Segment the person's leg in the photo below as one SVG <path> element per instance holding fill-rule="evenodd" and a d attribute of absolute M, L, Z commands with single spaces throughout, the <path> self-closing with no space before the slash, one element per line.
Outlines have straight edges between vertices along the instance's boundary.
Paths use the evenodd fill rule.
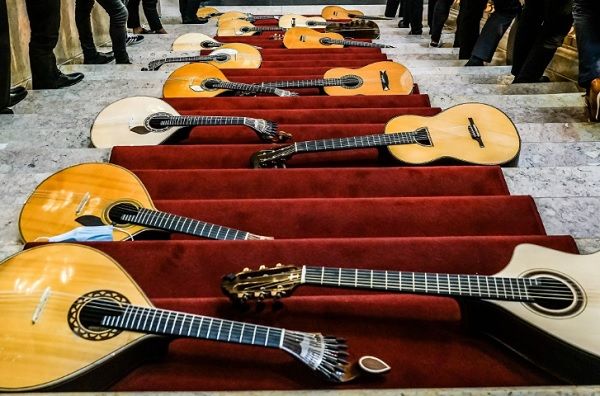
<path fill-rule="evenodd" d="M 408 28 L 409 26 L 409 21 L 407 0 L 400 0 L 399 14 L 400 20 L 398 24 L 398 27 L 404 28 Z"/>
<path fill-rule="evenodd" d="M 600 30 L 598 23 L 600 16 L 600 2 L 597 0 L 574 0 L 573 8 L 573 12 L 576 31 L 576 36 L 579 55 L 579 85 L 588 89 L 591 82 L 600 76 Z"/>
<path fill-rule="evenodd" d="M 439 43 L 444 25 L 448 18 L 453 0 L 438 0 L 435 7 L 434 12 L 432 24 L 431 29 L 430 27 L 431 41 L 433 43 Z"/>
<path fill-rule="evenodd" d="M 198 19 L 196 14 L 198 10 L 201 0 L 187 0 L 185 9 L 185 13 L 183 17 L 185 23 L 187 23 L 199 20 Z"/>
<path fill-rule="evenodd" d="M 428 0 L 428 6 L 427 4 L 428 9 L 427 20 L 428 27 L 430 30 L 430 35 L 431 33 L 431 29 L 433 22 L 434 15 L 434 11 L 436 4 L 438 0 Z"/>
<path fill-rule="evenodd" d="M 470 57 L 476 42 L 477 42 L 479 35 L 481 19 L 483 17 L 483 13 L 487 4 L 487 0 L 461 0 L 460 16 L 461 16 L 457 33 L 460 46 L 459 59 L 467 59 Z"/>
<path fill-rule="evenodd" d="M 495 6 L 494 11 L 487 20 L 473 49 L 470 59 L 478 59 L 486 62 L 490 62 L 499 43 L 502 37 L 514 19 L 521 9 L 521 5 L 519 0 L 496 0 L 494 4 Z"/>
<path fill-rule="evenodd" d="M 551 61 L 558 47 L 561 46 L 572 25 L 572 0 L 543 0 L 543 6 L 540 11 L 543 13 L 543 23 L 539 28 L 539 33 L 525 60 L 514 81 L 516 83 L 539 82 L 546 68 Z"/>
<path fill-rule="evenodd" d="M 113 53 L 117 63 L 130 63 L 129 57 L 126 50 L 127 32 L 126 24 L 128 18 L 128 14 L 126 6 L 122 0 L 97 0 L 100 5 L 104 8 L 109 15 L 110 19 L 109 33 L 111 38 Z"/>
<path fill-rule="evenodd" d="M 422 24 L 423 14 L 423 0 L 407 0 L 408 11 L 407 9 L 410 27 L 410 34 L 421 34 L 423 26 Z"/>
<path fill-rule="evenodd" d="M 11 54 L 8 20 L 6 0 L 0 0 L 0 112 L 9 107 L 10 105 L 11 68 Z"/>
<path fill-rule="evenodd" d="M 83 52 L 84 58 L 92 58 L 98 55 L 98 52 L 94 42 L 93 33 L 91 23 L 91 14 L 95 1 L 93 0 L 76 0 L 75 5 L 75 18 L 76 26 L 78 31 L 80 44 Z"/>
<path fill-rule="evenodd" d="M 140 0 L 129 0 L 127 6 L 128 14 L 127 27 L 132 29 L 141 27 L 141 24 L 139 10 Z"/>
<path fill-rule="evenodd" d="M 31 37 L 29 45 L 29 53 L 32 76 L 32 83 L 34 89 L 53 87 L 56 80 L 61 74 L 56 64 L 56 60 L 53 50 L 58 42 L 60 22 L 60 0 L 26 0 L 26 6 L 31 28 Z"/>
<path fill-rule="evenodd" d="M 386 3 L 386 7 L 384 13 L 385 17 L 395 17 L 397 12 L 398 12 L 398 8 L 400 3 L 400 0 L 387 0 Z"/>
<path fill-rule="evenodd" d="M 150 30 L 156 32 L 163 31 L 163 26 L 160 19 L 158 12 L 158 0 L 142 0 L 142 4 L 145 16 L 149 24 Z"/>
<path fill-rule="evenodd" d="M 519 18 L 519 22 L 517 26 L 513 49 L 513 61 L 511 73 L 515 76 L 518 75 L 530 52 L 535 42 L 543 24 L 543 16 L 544 0 L 526 0 L 524 7 Z M 513 29 L 515 28 L 513 24 Z"/>

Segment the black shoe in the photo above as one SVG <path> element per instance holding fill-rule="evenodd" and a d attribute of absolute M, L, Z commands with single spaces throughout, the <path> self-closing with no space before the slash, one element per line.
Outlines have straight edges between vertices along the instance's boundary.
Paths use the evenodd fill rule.
<path fill-rule="evenodd" d="M 24 91 L 26 92 L 26 88 L 22 86 L 18 86 L 10 89 L 10 94 L 18 94 Z"/>
<path fill-rule="evenodd" d="M 60 74 L 55 82 L 55 86 L 52 88 L 57 89 L 70 86 L 71 86 L 79 82 L 84 78 L 84 74 L 83 73 L 75 72 L 77 73 L 64 74 Z"/>
<path fill-rule="evenodd" d="M 197 18 L 187 19 L 183 19 L 182 22 L 184 24 L 205 24 L 208 22 L 208 18 L 199 18 L 195 17 Z"/>
<path fill-rule="evenodd" d="M 540 76 L 539 82 L 544 83 L 546 83 L 551 82 L 550 78 L 547 76 L 542 76 L 541 78 Z"/>
<path fill-rule="evenodd" d="M 26 89 L 22 87 L 16 87 L 19 88 L 23 88 L 21 89 L 15 89 L 16 93 L 13 93 L 13 89 L 11 89 L 10 97 L 8 107 L 12 107 L 19 103 L 20 102 L 26 97 L 28 93 Z"/>
<path fill-rule="evenodd" d="M 114 55 L 111 53 L 96 53 L 95 55 L 91 56 L 84 56 L 84 64 L 106 64 L 110 62 L 115 59 Z"/>
<path fill-rule="evenodd" d="M 3 108 L 5 109 L 0 109 L 0 114 L 14 114 L 13 110 L 9 108 Z"/>
<path fill-rule="evenodd" d="M 128 34 L 126 42 L 126 45 L 129 46 L 138 44 L 144 40 L 144 36 L 135 34 Z"/>
<path fill-rule="evenodd" d="M 132 64 L 132 62 L 130 58 L 128 57 L 125 59 L 121 59 L 123 60 L 117 59 L 115 63 L 118 64 Z"/>
<path fill-rule="evenodd" d="M 423 31 L 422 33 L 422 30 L 418 30 L 414 31 L 412 30 L 407 34 L 412 35 L 422 35 Z"/>
<path fill-rule="evenodd" d="M 472 56 L 465 65 L 466 66 L 484 66 L 484 61 L 476 57 Z"/>
<path fill-rule="evenodd" d="M 402 20 L 400 22 L 399 20 L 398 27 L 401 28 L 407 28 L 409 27 L 409 23 L 407 23 Z"/>

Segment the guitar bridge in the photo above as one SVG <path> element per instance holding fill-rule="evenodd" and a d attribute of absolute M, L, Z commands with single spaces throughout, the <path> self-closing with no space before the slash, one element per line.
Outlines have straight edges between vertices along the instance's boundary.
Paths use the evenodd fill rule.
<path fill-rule="evenodd" d="M 485 146 L 482 140 L 481 135 L 475 123 L 474 122 L 473 118 L 469 117 L 468 119 L 469 123 L 468 129 L 472 139 L 473 139 L 478 142 L 480 148 L 484 148 Z"/>
<path fill-rule="evenodd" d="M 380 82 L 382 86 L 383 91 L 387 91 L 390 90 L 389 85 L 389 79 L 386 70 L 380 70 L 379 75 L 380 73 Z"/>

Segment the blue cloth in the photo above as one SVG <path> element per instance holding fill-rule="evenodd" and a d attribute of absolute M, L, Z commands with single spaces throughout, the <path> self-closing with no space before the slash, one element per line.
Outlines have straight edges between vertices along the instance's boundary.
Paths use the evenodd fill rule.
<path fill-rule="evenodd" d="M 588 88 L 592 80 L 600 77 L 600 28 L 598 25 L 600 22 L 600 0 L 574 0 L 573 8 L 573 12 L 579 56 L 579 84 L 584 87 Z"/>

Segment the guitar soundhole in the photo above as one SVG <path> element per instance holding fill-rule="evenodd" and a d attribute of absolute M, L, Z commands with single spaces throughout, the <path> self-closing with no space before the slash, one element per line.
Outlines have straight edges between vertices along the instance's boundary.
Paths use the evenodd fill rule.
<path fill-rule="evenodd" d="M 122 330 L 106 328 L 100 324 L 104 316 L 114 316 L 123 312 L 126 306 L 130 304 L 129 300 L 121 294 L 113 291 L 102 290 L 98 290 L 86 294 L 77 299 L 70 308 L 68 314 L 68 323 L 72 331 L 79 337 L 92 341 L 101 341 L 112 338 L 119 334 Z"/>
<path fill-rule="evenodd" d="M 363 81 L 359 76 L 353 75 L 347 75 L 349 76 L 344 76 L 342 79 L 342 86 L 345 88 L 351 89 L 355 89 L 360 87 L 363 85 Z"/>
<path fill-rule="evenodd" d="M 134 203 L 128 202 L 120 202 L 115 204 L 108 208 L 107 212 L 107 216 L 110 223 L 115 225 L 122 226 L 130 225 L 131 221 L 126 218 L 132 217 L 138 214 L 139 210 L 139 206 L 135 205 Z"/>
<path fill-rule="evenodd" d="M 577 284 L 570 279 L 559 274 L 551 273 L 538 273 L 530 273 L 528 277 L 537 281 L 537 284 L 528 287 L 529 295 L 535 298 L 534 303 L 527 305 L 532 309 L 547 316 L 571 316 L 580 312 L 584 305 L 583 291 Z"/>

